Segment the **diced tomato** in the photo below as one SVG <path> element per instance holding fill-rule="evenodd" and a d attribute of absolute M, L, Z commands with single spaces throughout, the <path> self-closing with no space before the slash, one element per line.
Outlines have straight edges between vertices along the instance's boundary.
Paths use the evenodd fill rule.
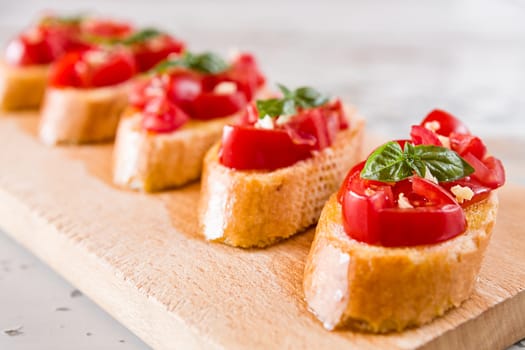
<path fill-rule="evenodd" d="M 206 120 L 223 117 L 230 116 L 236 113 L 247 104 L 246 96 L 242 93 L 238 91 L 230 94 L 206 93 L 202 93 L 197 96 L 193 102 L 192 106 L 193 110 L 193 115 L 191 116 L 195 119 Z"/>
<path fill-rule="evenodd" d="M 224 127 L 219 157 L 222 164 L 230 168 L 241 170 L 250 170 L 254 169 L 265 170 L 273 170 L 291 165 L 300 160 L 310 157 L 310 147 L 294 143 L 287 132 L 283 130 L 272 130 L 256 128 L 252 126 L 228 125 Z"/>
<path fill-rule="evenodd" d="M 134 82 L 129 94 L 129 103 L 134 107 L 139 109 L 143 109 L 147 102 L 149 98 L 147 95 L 146 90 L 150 86 L 150 81 L 146 79 L 141 79 Z"/>
<path fill-rule="evenodd" d="M 476 170 L 471 175 L 471 177 L 477 180 L 482 184 L 493 189 L 497 188 L 501 186 L 505 183 L 505 173 L 504 168 L 500 160 L 494 157 L 490 156 L 485 158 L 482 161 L 471 153 L 466 153 L 461 156 Z"/>
<path fill-rule="evenodd" d="M 292 165 L 301 160 L 311 157 L 312 151 L 321 150 L 331 145 L 335 139 L 338 132 L 349 125 L 341 125 L 340 119 L 346 119 L 339 108 L 340 104 L 336 101 L 319 107 L 299 111 L 290 121 L 273 129 L 265 129 L 254 127 L 258 117 L 258 113 L 253 104 L 249 105 L 241 116 L 240 122 L 236 125 L 225 127 L 223 134 L 220 152 L 220 160 L 222 164 L 231 168 L 242 170 L 273 170 Z"/>
<path fill-rule="evenodd" d="M 12 40 L 7 46 L 5 56 L 6 62 L 12 65 L 23 66 L 29 65 L 48 64 L 52 62 L 63 54 L 63 50 L 58 41 L 47 33 L 43 28 L 33 28 Z"/>
<path fill-rule="evenodd" d="M 167 92 L 169 99 L 182 109 L 189 115 L 193 117 L 195 113 L 194 110 L 194 103 L 197 98 L 202 92 L 202 84 L 201 77 L 193 72 L 187 71 L 179 71 L 169 76 L 169 84 Z"/>
<path fill-rule="evenodd" d="M 154 99 L 147 102 L 143 112 L 142 127 L 147 130 L 152 132 L 163 133 L 171 132 L 179 128 L 189 120 L 189 116 L 183 111 L 165 97 L 162 97 Z"/>
<path fill-rule="evenodd" d="M 455 117 L 447 112 L 439 109 L 435 109 L 428 114 L 423 120 L 420 125 L 424 127 L 426 123 L 433 122 L 439 122 L 439 128 L 435 131 L 439 134 L 447 137 L 453 132 L 463 134 L 471 134 L 465 124 Z"/>
<path fill-rule="evenodd" d="M 437 243 L 455 237 L 466 230 L 466 220 L 462 209 L 449 194 L 441 187 L 425 179 L 416 176 L 393 184 L 382 183 L 378 185 L 360 178 L 360 172 L 364 166 L 365 162 L 361 162 L 351 170 L 339 193 L 339 200 L 342 206 L 343 225 L 346 233 L 352 238 L 365 243 L 390 247 L 412 246 Z M 401 192 L 413 206 L 412 208 L 399 208 L 396 203 Z"/>
<path fill-rule="evenodd" d="M 265 84 L 265 78 L 259 69 L 256 61 L 253 55 L 246 53 L 241 53 L 236 58 L 228 71 L 224 73 L 226 81 L 233 81 L 237 83 L 238 89 L 244 93 L 247 101 L 252 100 L 257 90 Z"/>
<path fill-rule="evenodd" d="M 94 88 L 113 85 L 128 81 L 135 73 L 135 64 L 132 55 L 127 51 L 122 49 L 110 50 L 99 48 L 80 52 L 72 52 L 67 54 L 57 61 L 51 70 L 50 79 L 50 85 L 58 87 Z"/>
<path fill-rule="evenodd" d="M 442 142 L 439 139 L 437 135 L 433 132 L 422 126 L 418 125 L 414 125 L 411 127 L 411 131 L 410 135 L 412 140 L 415 145 L 425 144 L 430 145 L 442 146 Z"/>
<path fill-rule="evenodd" d="M 315 142 L 313 145 L 312 149 L 317 150 L 321 150 L 331 145 L 335 139 L 338 132 L 342 129 L 340 122 L 341 119 L 339 115 L 334 113 L 327 113 L 326 109 L 321 107 L 306 110 L 298 114 L 298 116 L 292 119 L 289 123 L 285 124 L 285 129 L 306 137 L 311 136 L 314 138 Z"/>
<path fill-rule="evenodd" d="M 171 54 L 179 54 L 183 51 L 185 47 L 184 43 L 166 34 L 160 34 L 132 47 L 132 49 L 139 71 L 143 72 L 150 69 Z"/>
<path fill-rule="evenodd" d="M 471 153 L 472 154 L 479 159 L 483 159 L 487 153 L 486 147 L 482 140 L 478 137 L 468 134 L 463 134 L 452 132 L 449 137 L 452 150 L 456 151 L 458 154 L 463 155 L 467 153 Z"/>
<path fill-rule="evenodd" d="M 106 19 L 88 19 L 83 21 L 81 25 L 81 31 L 85 34 L 100 37 L 112 39 L 120 39 L 125 37 L 131 34 L 133 30 L 133 26 L 126 22 L 117 21 Z"/>

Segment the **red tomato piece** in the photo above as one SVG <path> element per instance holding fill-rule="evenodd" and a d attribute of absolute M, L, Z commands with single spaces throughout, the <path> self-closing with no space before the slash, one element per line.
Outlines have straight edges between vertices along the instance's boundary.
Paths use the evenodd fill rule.
<path fill-rule="evenodd" d="M 59 42 L 51 37 L 43 28 L 33 28 L 14 39 L 7 45 L 5 56 L 6 62 L 12 65 L 24 66 L 28 65 L 49 64 L 59 57 L 63 52 Z"/>
<path fill-rule="evenodd" d="M 504 168 L 500 160 L 496 158 L 491 156 L 487 157 L 482 160 L 479 159 L 471 153 L 468 153 L 461 156 L 476 170 L 471 175 L 471 177 L 479 181 L 483 185 L 495 189 L 502 186 L 505 182 L 505 173 Z"/>
<path fill-rule="evenodd" d="M 183 51 L 185 47 L 184 43 L 166 34 L 160 34 L 132 47 L 132 49 L 139 71 L 143 72 L 150 69 L 171 54 L 179 54 Z"/>
<path fill-rule="evenodd" d="M 360 172 L 364 166 L 364 161 L 353 168 L 348 175 L 339 193 L 338 198 L 342 205 L 343 224 L 345 231 L 350 237 L 365 243 L 392 247 L 411 246 L 437 243 L 452 238 L 465 231 L 466 227 L 466 221 L 463 210 L 443 188 L 423 178 L 415 177 L 393 184 L 371 182 L 360 178 Z M 410 208 L 399 208 L 396 203 L 396 199 L 402 192 L 414 207 Z"/>
<path fill-rule="evenodd" d="M 135 74 L 135 64 L 132 56 L 127 50 L 107 50 L 99 48 L 80 52 L 72 52 L 67 54 L 55 63 L 51 71 L 50 78 L 50 85 L 58 87 L 92 88 L 108 86 L 118 84 L 128 80 Z"/>
<path fill-rule="evenodd" d="M 348 127 L 340 102 L 337 101 L 315 108 L 301 110 L 284 125 L 276 125 L 274 129 L 264 129 L 252 126 L 258 121 L 258 113 L 253 103 L 249 104 L 240 117 L 237 124 L 228 130 L 228 136 L 224 131 L 221 151 L 225 156 L 221 158 L 222 164 L 235 169 L 273 170 L 291 165 L 312 155 L 312 151 L 321 150 L 331 145 L 336 137 L 338 131 Z M 345 120 L 344 125 L 339 121 Z"/>
<path fill-rule="evenodd" d="M 257 90 L 265 84 L 265 78 L 259 69 L 256 61 L 253 55 L 246 53 L 242 53 L 236 57 L 229 70 L 225 72 L 223 81 L 233 81 L 237 83 L 238 89 L 244 93 L 247 101 L 252 100 Z"/>
<path fill-rule="evenodd" d="M 327 113 L 322 107 L 318 107 L 301 112 L 287 124 L 285 125 L 285 129 L 289 130 L 305 138 L 313 137 L 315 141 L 313 145 L 312 149 L 317 150 L 321 150 L 331 145 L 340 129 L 340 120 L 339 116 L 333 113 Z"/>
<path fill-rule="evenodd" d="M 472 154 L 479 159 L 483 159 L 485 157 L 487 150 L 485 145 L 482 140 L 478 137 L 468 134 L 461 134 L 454 132 L 452 132 L 449 137 L 452 150 L 456 151 L 458 154 L 463 155 L 467 153 L 471 153 Z"/>
<path fill-rule="evenodd" d="M 169 76 L 167 95 L 170 99 L 173 102 L 182 109 L 189 115 L 193 117 L 195 113 L 194 110 L 194 102 L 202 92 L 202 78 L 196 73 L 188 71 L 178 71 Z"/>
<path fill-rule="evenodd" d="M 261 129 L 250 126 L 228 125 L 224 127 L 220 152 L 219 154 L 220 162 L 224 165 L 231 168 L 241 170 L 251 170 L 255 169 L 264 170 L 273 170 L 291 165 L 300 160 L 310 157 L 310 146 L 295 144 L 286 131 L 282 130 L 275 130 Z"/>
<path fill-rule="evenodd" d="M 99 37 L 120 39 L 125 37 L 131 34 L 133 30 L 133 26 L 126 22 L 117 21 L 106 19 L 89 19 L 82 22 L 81 26 L 81 30 L 84 34 L 91 35 Z"/>
<path fill-rule="evenodd" d="M 189 120 L 189 116 L 173 103 L 164 97 L 153 99 L 147 102 L 143 112 L 142 127 L 147 130 L 152 132 L 163 133 L 171 132 L 179 128 Z"/>
<path fill-rule="evenodd" d="M 422 144 L 427 145 L 431 145 L 442 146 L 442 142 L 439 139 L 437 135 L 433 132 L 422 126 L 418 125 L 414 125 L 411 127 L 411 131 L 410 135 L 412 140 L 415 145 L 420 145 Z"/>
<path fill-rule="evenodd" d="M 135 82 L 134 83 L 129 94 L 129 103 L 134 107 L 139 109 L 143 109 L 149 99 L 146 91 L 150 84 L 150 81 L 146 79 L 142 79 Z"/>
<path fill-rule="evenodd" d="M 125 51 L 116 52 L 118 51 L 108 53 L 107 57 L 105 62 L 97 63 L 90 62 L 88 57 L 90 51 L 87 51 L 84 57 L 87 58 L 87 62 L 93 67 L 90 86 L 98 87 L 114 85 L 129 80 L 136 72 L 135 64 L 132 55 Z"/>
<path fill-rule="evenodd" d="M 192 116 L 194 119 L 205 120 L 230 116 L 236 113 L 244 107 L 247 103 L 245 95 L 239 91 L 229 94 L 222 94 L 210 92 L 205 92 L 198 95 L 194 100 L 192 104 Z"/>
<path fill-rule="evenodd" d="M 459 204 L 464 208 L 481 201 L 487 198 L 492 190 L 492 189 L 488 187 L 483 185 L 478 181 L 469 176 L 465 177 L 465 178 L 451 182 L 440 183 L 440 185 L 446 189 L 451 193 L 451 188 L 457 185 L 470 188 L 474 192 L 472 199 L 465 201 Z"/>
<path fill-rule="evenodd" d="M 447 112 L 439 109 L 435 109 L 428 114 L 423 120 L 420 125 L 424 127 L 426 123 L 431 122 L 438 122 L 440 126 L 435 132 L 439 134 L 447 137 L 453 132 L 463 134 L 471 134 L 465 124 L 455 117 Z"/>

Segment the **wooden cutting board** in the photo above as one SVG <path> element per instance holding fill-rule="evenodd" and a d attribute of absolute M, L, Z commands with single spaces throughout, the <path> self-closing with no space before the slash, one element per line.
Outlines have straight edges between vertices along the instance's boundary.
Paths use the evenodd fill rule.
<path fill-rule="evenodd" d="M 327 332 L 306 309 L 301 286 L 304 263 L 313 235 L 313 229 L 266 250 L 243 250 L 204 241 L 197 230 L 196 204 L 199 194 L 198 183 L 164 194 L 146 195 L 119 190 L 110 184 L 111 145 L 47 149 L 36 140 L 36 115 L 0 117 L 0 226 L 154 348 L 167 349 L 195 347 L 209 348 L 280 348 L 315 349 L 327 348 L 384 349 L 493 349 L 502 348 L 525 336 L 525 238 L 523 224 L 525 188 L 508 185 L 500 191 L 501 206 L 497 224 L 473 297 L 457 309 L 428 325 L 398 334 L 372 335 L 345 331 Z"/>

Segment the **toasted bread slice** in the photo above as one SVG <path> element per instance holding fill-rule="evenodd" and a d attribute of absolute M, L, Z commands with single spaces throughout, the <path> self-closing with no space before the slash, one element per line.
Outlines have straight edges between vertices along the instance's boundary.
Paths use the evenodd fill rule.
<path fill-rule="evenodd" d="M 489 242 L 498 207 L 497 195 L 494 190 L 486 200 L 470 206 L 465 210 L 468 228 L 466 232 L 454 238 L 437 244 L 412 247 L 389 248 L 362 243 L 349 238 L 342 226 L 341 206 L 334 194 L 326 204 L 318 224 L 314 241 L 306 263 L 303 288 L 309 308 L 328 330 L 344 326 L 360 330 L 379 333 L 399 330 L 426 323 L 453 307 L 459 306 L 472 292 L 485 250 Z"/>
<path fill-rule="evenodd" d="M 339 132 L 334 143 L 329 147 L 319 152 L 312 157 L 290 166 L 272 171 L 239 171 L 223 166 L 218 159 L 218 143 L 205 156 L 199 209 L 200 229 L 208 240 L 219 241 L 233 246 L 244 247 L 264 247 L 302 231 L 317 221 L 325 201 L 339 187 L 348 168 L 361 159 L 361 153 L 364 125 L 364 121 L 353 117 L 350 122 L 350 128 Z"/>
<path fill-rule="evenodd" d="M 46 86 L 48 77 L 49 69 L 49 65 L 36 65 L 19 67 L 9 65 L 4 62 L 0 61 L 0 110 L 10 110 L 33 109 L 37 109 L 41 104 Z"/>
<path fill-rule="evenodd" d="M 180 129 L 170 133 L 160 134 L 151 133 L 143 129 L 140 124 L 142 116 L 139 112 L 134 112 L 130 116 L 122 118 L 118 129 L 114 153 L 113 181 L 117 185 L 131 189 L 150 192 L 162 190 L 182 185 L 199 178 L 202 170 L 202 162 L 205 154 L 208 150 L 220 137 L 224 125 L 232 121 L 232 117 L 219 118 L 208 121 L 191 120 Z"/>
<path fill-rule="evenodd" d="M 114 139 L 120 117 L 127 104 L 128 99 L 127 95 L 128 87 L 127 83 L 106 87 L 88 89 L 66 88 L 57 88 L 51 87 L 47 89 L 41 113 L 40 128 L 40 139 L 47 145 L 65 144 L 77 144 L 110 141 Z"/>

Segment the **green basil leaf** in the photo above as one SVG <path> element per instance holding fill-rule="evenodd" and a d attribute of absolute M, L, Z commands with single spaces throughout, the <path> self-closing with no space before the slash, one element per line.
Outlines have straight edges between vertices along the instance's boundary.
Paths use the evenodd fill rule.
<path fill-rule="evenodd" d="M 310 108 L 320 106 L 325 104 L 328 102 L 328 98 L 320 93 L 314 89 L 310 87 L 301 87 L 296 89 L 294 93 L 294 98 L 297 105 L 302 108 Z"/>
<path fill-rule="evenodd" d="M 199 54 L 195 54 L 186 52 L 183 56 L 175 59 L 168 59 L 159 63 L 158 65 L 152 68 L 151 72 L 158 73 L 165 72 L 177 67 L 181 67 L 207 74 L 216 74 L 224 71 L 230 67 L 219 55 L 210 52 L 206 52 Z"/>
<path fill-rule="evenodd" d="M 394 182 L 399 181 L 412 175 L 412 169 L 406 161 L 405 154 L 398 142 L 391 141 L 379 147 L 369 156 L 361 173 L 361 178 L 386 182 Z"/>
<path fill-rule="evenodd" d="M 445 147 L 430 145 L 419 145 L 415 146 L 408 142 L 406 142 L 403 151 L 397 142 L 391 141 L 376 149 L 367 160 L 360 176 L 365 179 L 387 182 L 398 182 L 411 176 L 415 173 L 421 177 L 425 177 L 427 170 L 440 182 L 453 181 L 462 178 L 471 174 L 475 171 L 468 163 L 455 152 Z"/>
<path fill-rule="evenodd" d="M 209 52 L 205 52 L 201 54 L 194 54 L 188 53 L 183 56 L 183 60 L 187 60 L 188 68 L 208 74 L 216 74 L 226 70 L 230 66 L 219 55 Z"/>
<path fill-rule="evenodd" d="M 455 152 L 445 147 L 430 145 L 420 145 L 415 147 L 415 156 L 423 162 L 434 177 L 440 182 L 457 180 L 473 173 L 474 169 L 462 158 Z"/>
<path fill-rule="evenodd" d="M 256 103 L 257 110 L 259 111 L 259 118 L 264 118 L 265 116 L 276 117 L 283 115 L 288 115 L 295 114 L 296 110 L 292 100 L 285 99 L 281 99 L 273 98 L 274 99 L 261 100 L 257 100 Z"/>
<path fill-rule="evenodd" d="M 163 33 L 161 33 L 161 32 L 156 29 L 152 28 L 146 28 L 142 30 L 141 30 L 122 40 L 123 45 L 132 45 L 145 42 L 146 41 Z"/>
<path fill-rule="evenodd" d="M 283 94 L 283 97 L 286 98 L 293 99 L 294 94 L 293 93 L 290 89 L 283 85 L 278 83 L 277 85 L 279 89 Z"/>
<path fill-rule="evenodd" d="M 185 67 L 181 62 L 179 59 L 167 59 L 160 62 L 152 68 L 151 68 L 149 72 L 152 73 L 163 73 L 171 70 L 177 67 Z"/>
<path fill-rule="evenodd" d="M 297 113 L 297 108 L 310 108 L 320 106 L 328 102 L 328 98 L 311 87 L 301 87 L 293 91 L 281 84 L 277 84 L 284 97 L 277 99 L 275 98 L 267 100 L 262 100 L 268 102 L 257 101 L 256 105 L 259 112 L 259 118 L 263 118 L 267 115 L 271 117 L 277 117 L 283 115 L 292 115 Z"/>

